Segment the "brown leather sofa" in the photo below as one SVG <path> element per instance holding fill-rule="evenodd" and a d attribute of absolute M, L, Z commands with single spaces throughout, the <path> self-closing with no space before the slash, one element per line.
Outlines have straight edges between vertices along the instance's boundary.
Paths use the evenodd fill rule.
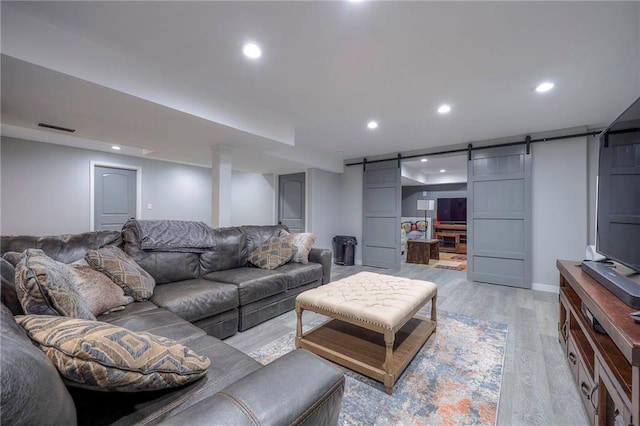
<path fill-rule="evenodd" d="M 213 336 L 225 337 L 291 309 L 297 293 L 329 281 L 331 251 L 315 249 L 311 252 L 309 264 L 287 264 L 271 272 L 247 266 L 246 258 L 252 247 L 256 247 L 277 231 L 279 227 L 236 227 L 216 230 L 216 247 L 201 253 L 145 252 L 139 249 L 139 238 L 133 230 L 105 231 L 54 237 L 2 237 L 0 248 L 2 252 L 39 248 L 58 261 L 69 263 L 82 258 L 87 250 L 110 244 L 119 245 L 157 280 L 151 300 L 127 305 L 125 310 L 99 316 L 98 320 L 108 322 L 135 331 L 145 331 L 181 342 L 212 361 L 205 378 L 174 389 L 136 393 L 102 392 L 65 386 L 53 365 L 39 349 L 35 347 L 12 316 L 21 313 L 15 294 L 10 265 L 2 264 L 1 350 L 2 423 L 15 425 L 132 424 L 282 424 L 337 424 L 344 386 L 344 376 L 335 366 L 304 350 L 296 350 L 265 366 Z"/>

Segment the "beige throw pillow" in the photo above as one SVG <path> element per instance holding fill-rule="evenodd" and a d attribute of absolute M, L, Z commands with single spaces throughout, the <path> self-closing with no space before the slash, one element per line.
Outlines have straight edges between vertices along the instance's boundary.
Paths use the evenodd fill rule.
<path fill-rule="evenodd" d="M 308 263 L 308 257 L 314 243 L 317 238 L 317 233 L 289 233 L 286 231 L 282 230 L 280 236 L 284 235 L 287 241 L 288 241 L 295 246 L 297 250 L 290 262 L 306 264 Z"/>
<path fill-rule="evenodd" d="M 117 247 L 112 245 L 108 245 L 97 250 L 89 250 L 85 256 L 85 259 L 90 266 L 106 275 L 114 282 L 121 287 L 127 295 L 131 296 L 137 301 L 143 301 L 148 299 L 153 295 L 153 291 L 155 287 L 155 279 L 136 263 L 132 258 Z"/>
<path fill-rule="evenodd" d="M 26 315 L 15 317 L 16 321 L 26 330 L 29 336 L 48 357 L 68 384 L 95 390 L 128 392 L 147 391 L 176 387 L 198 379 L 205 375 L 210 364 L 210 359 L 198 355 L 186 346 L 169 339 L 142 332 L 136 333 L 117 326 L 102 322 L 47 316 Z"/>
<path fill-rule="evenodd" d="M 74 264 L 69 265 L 73 279 L 73 282 L 80 295 L 83 297 L 92 313 L 97 316 L 107 312 L 114 308 L 130 304 L 134 301 L 133 297 L 125 295 L 124 290 L 105 275 L 86 264 Z"/>

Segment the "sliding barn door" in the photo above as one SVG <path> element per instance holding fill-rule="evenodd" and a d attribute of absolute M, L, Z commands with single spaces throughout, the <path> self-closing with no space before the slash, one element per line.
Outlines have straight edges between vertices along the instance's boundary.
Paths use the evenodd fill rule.
<path fill-rule="evenodd" d="M 531 154 L 527 154 L 525 145 L 472 151 L 472 157 L 468 162 L 468 230 L 468 280 L 526 288 L 531 288 L 532 276 L 531 221 Z"/>
<path fill-rule="evenodd" d="M 400 243 L 401 195 L 401 169 L 397 160 L 366 164 L 363 180 L 363 244 L 362 257 L 363 265 L 385 268 L 399 269 L 401 260 Z"/>

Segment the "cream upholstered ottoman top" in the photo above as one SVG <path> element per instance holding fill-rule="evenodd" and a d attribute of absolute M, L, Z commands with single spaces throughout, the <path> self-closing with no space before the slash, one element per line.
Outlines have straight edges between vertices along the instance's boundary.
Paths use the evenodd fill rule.
<path fill-rule="evenodd" d="M 412 315 L 436 295 L 437 291 L 436 285 L 431 282 L 379 274 L 370 272 L 361 272 L 356 274 L 302 293 L 297 296 L 296 301 L 304 307 L 310 307 L 352 318 L 359 321 L 370 323 L 382 328 L 393 330 L 399 325 L 403 325 Z"/>

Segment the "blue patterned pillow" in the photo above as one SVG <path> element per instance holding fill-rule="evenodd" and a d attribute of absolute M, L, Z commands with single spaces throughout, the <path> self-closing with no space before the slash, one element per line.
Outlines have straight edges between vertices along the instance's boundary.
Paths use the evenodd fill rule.
<path fill-rule="evenodd" d="M 68 266 L 49 257 L 41 249 L 26 249 L 22 258 L 15 268 L 15 280 L 16 292 L 25 313 L 29 314 L 50 315 L 59 315 L 92 320 L 96 319 L 86 302 L 73 284 L 74 279 Z"/>
<path fill-rule="evenodd" d="M 203 377 L 210 365 L 210 361 L 207 357 L 199 356 L 187 347 L 169 339 L 143 332 L 136 333 L 117 326 L 102 322 L 41 315 L 15 316 L 16 322 L 25 329 L 32 341 L 36 343 L 52 362 L 66 382 L 70 385 L 96 390 L 130 392 L 155 390 L 180 386 Z"/>

